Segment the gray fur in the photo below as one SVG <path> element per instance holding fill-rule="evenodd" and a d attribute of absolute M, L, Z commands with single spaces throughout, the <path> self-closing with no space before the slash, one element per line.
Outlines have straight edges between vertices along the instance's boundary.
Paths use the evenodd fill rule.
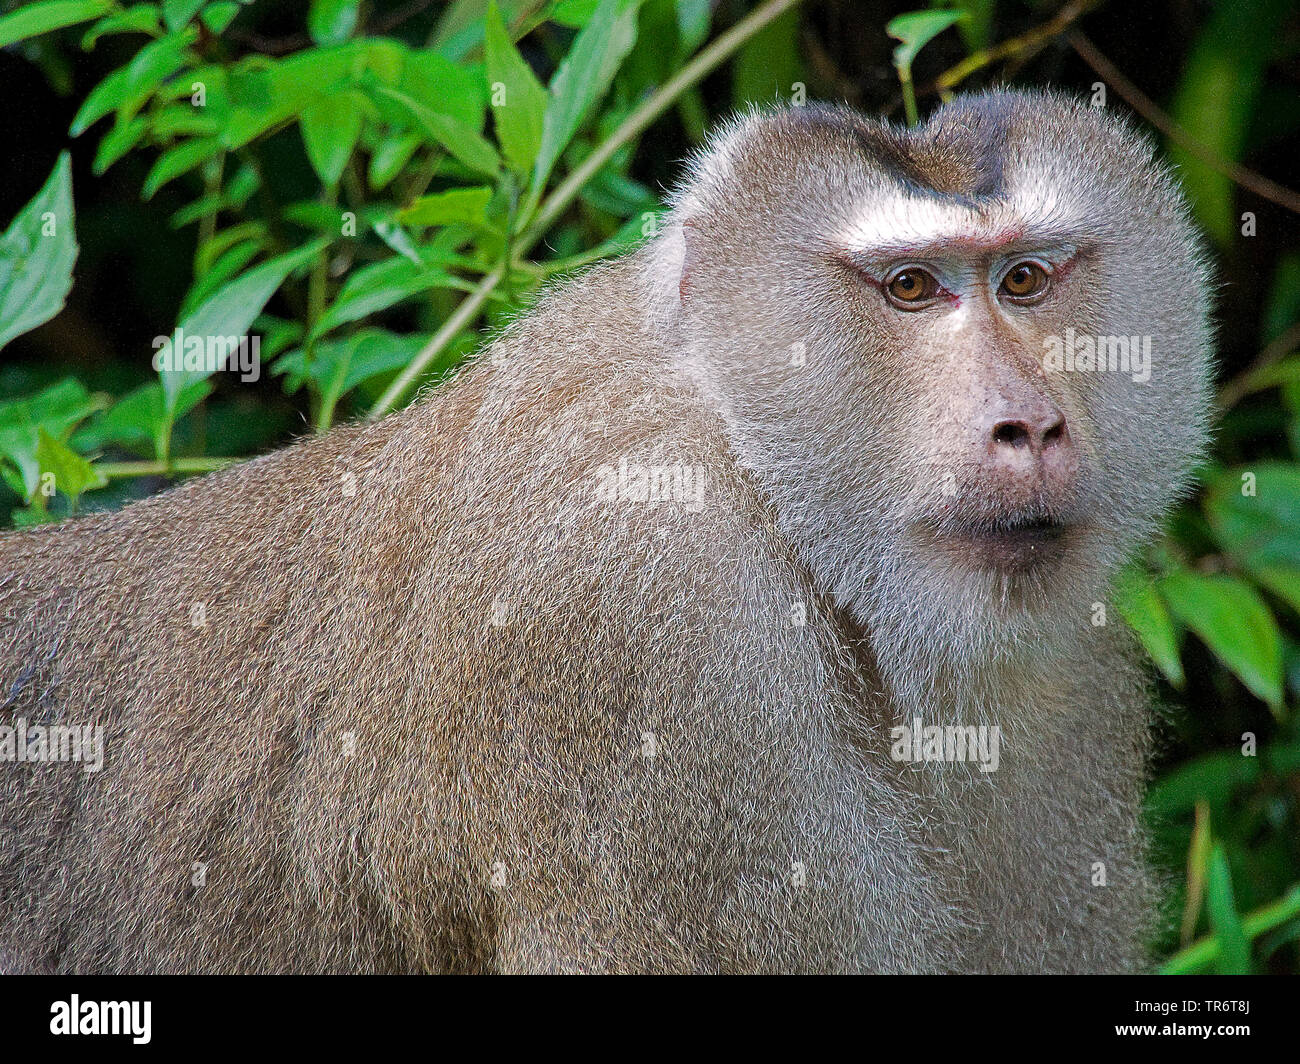
<path fill-rule="evenodd" d="M 1091 623 L 1116 566 L 1158 527 L 1205 435 L 1208 358 L 1205 269 L 1175 185 L 1142 139 L 1116 119 L 1053 95 L 1000 93 L 956 100 L 911 134 L 838 110 L 749 115 L 716 140 L 684 188 L 661 236 L 634 254 L 555 287 L 460 377 L 378 424 L 348 426 L 108 514 L 0 538 L 0 719 L 104 725 L 105 767 L 0 763 L 0 954 L 24 971 L 419 971 L 1113 971 L 1138 969 L 1153 901 L 1138 818 L 1148 744 L 1145 676 L 1117 617 Z M 1076 507 L 1090 518 L 1064 565 L 1015 578 L 935 561 L 907 532 L 948 469 L 977 506 L 996 507 L 937 432 L 967 389 L 974 355 L 919 332 L 909 340 L 875 295 L 827 258 L 831 232 L 882 189 L 976 205 L 998 203 L 1039 172 L 1056 175 L 1093 250 L 1062 328 L 1157 335 L 1165 352 L 1146 387 L 1118 378 L 1050 381 L 1077 434 L 1085 473 Z M 891 761 L 890 728 L 919 714 L 929 723 L 998 724 L 1005 734 L 1001 768 Z M 596 488 L 620 461 L 706 470 L 701 504 L 601 500 Z M 787 366 L 794 343 L 808 351 L 804 368 Z"/>

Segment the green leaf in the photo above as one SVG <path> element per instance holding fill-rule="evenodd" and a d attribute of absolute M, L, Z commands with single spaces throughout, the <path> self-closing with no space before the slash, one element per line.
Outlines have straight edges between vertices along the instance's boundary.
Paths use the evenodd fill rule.
<path fill-rule="evenodd" d="M 1252 568 L 1251 575 L 1266 589 L 1300 612 L 1300 562 L 1287 565 L 1266 565 Z"/>
<path fill-rule="evenodd" d="M 555 164 L 578 130 L 596 102 L 606 93 L 620 65 L 635 44 L 640 0 L 602 0 L 592 18 L 578 36 L 551 81 L 542 137 L 529 194 L 530 200 L 536 201 L 545 187 Z"/>
<path fill-rule="evenodd" d="M 217 130 L 224 136 L 226 125 L 231 121 L 232 109 L 229 87 L 231 74 L 225 67 L 207 64 L 178 71 L 179 76 L 166 80 L 155 90 L 158 101 L 165 106 L 165 113 L 175 116 L 175 107 L 186 107 L 194 116 L 202 116 L 217 123 Z M 184 31 L 187 35 L 195 33 L 192 29 Z M 199 98 L 199 86 L 203 94 Z"/>
<path fill-rule="evenodd" d="M 1217 810 L 1224 809 L 1237 791 L 1256 785 L 1261 772 L 1259 758 L 1242 756 L 1239 752 L 1221 751 L 1203 755 L 1175 767 L 1152 785 L 1147 794 L 1146 806 L 1150 814 L 1158 820 L 1167 821 L 1184 815 L 1194 809 L 1197 801 L 1204 800 Z"/>
<path fill-rule="evenodd" d="M 260 239 L 250 239 L 237 243 L 217 257 L 206 271 L 196 277 L 182 304 L 181 313 L 182 318 L 197 308 L 248 265 L 262 251 L 263 243 Z"/>
<path fill-rule="evenodd" d="M 258 221 L 248 221 L 219 230 L 200 244 L 195 253 L 195 274 L 200 277 L 205 276 L 212 270 L 215 263 L 227 250 L 245 240 L 251 239 L 263 244 L 269 241 L 269 231 L 265 223 Z"/>
<path fill-rule="evenodd" d="M 1217 477 L 1206 492 L 1205 515 L 1222 549 L 1249 569 L 1300 564 L 1300 464 L 1281 462 L 1262 462 L 1254 466 L 1237 468 Z"/>
<path fill-rule="evenodd" d="M 102 407 L 102 401 L 87 391 L 84 385 L 74 378 L 68 377 L 29 397 L 0 403 L 0 430 L 26 424 L 32 426 L 33 434 L 36 425 L 43 424 L 57 436 L 62 436 L 66 430 Z"/>
<path fill-rule="evenodd" d="M 708 0 L 644 0 L 638 18 L 638 38 L 642 41 L 655 41 L 654 48 L 637 48 L 630 52 L 619 72 L 619 82 L 639 93 L 668 80 L 685 64 L 708 34 L 712 6 Z M 733 62 L 733 92 L 735 81 L 743 76 L 740 69 L 747 45 Z M 778 69 L 797 65 L 801 62 L 799 55 L 783 56 Z M 620 102 L 626 102 L 628 94 L 622 93 Z M 589 15 L 594 12 L 596 4 L 591 2 Z M 577 25 L 579 29 L 586 21 L 585 17 Z M 783 21 L 788 16 L 779 16 L 777 21 Z M 552 11 L 552 20 L 556 20 L 556 12 Z"/>
<path fill-rule="evenodd" d="M 987 47 L 990 43 L 992 25 L 997 5 L 996 0 L 961 0 L 960 7 L 966 14 L 966 18 L 962 20 L 959 29 L 968 52 L 973 53 Z"/>
<path fill-rule="evenodd" d="M 221 142 L 211 139 L 198 139 L 184 142 L 164 152 L 157 160 L 145 179 L 142 192 L 143 199 L 150 200 L 162 186 L 200 165 L 223 150 Z"/>
<path fill-rule="evenodd" d="M 373 191 L 379 191 L 386 187 L 406 166 L 414 152 L 422 142 L 422 138 L 416 133 L 403 133 L 386 137 L 378 143 L 371 155 L 367 176 L 368 184 Z"/>
<path fill-rule="evenodd" d="M 469 287 L 458 278 L 434 266 L 412 263 L 407 257 L 395 257 L 356 270 L 327 311 L 321 316 L 311 334 L 312 338 L 319 337 L 340 326 L 385 309 L 423 292 L 440 287 Z"/>
<path fill-rule="evenodd" d="M 434 37 L 433 43 L 438 52 L 452 60 L 460 60 L 483 43 L 485 0 L 452 0 L 445 10 Z M 541 6 L 540 0 L 499 0 L 506 24 L 515 24 L 525 15 Z"/>
<path fill-rule="evenodd" d="M 794 83 L 808 80 L 803 70 L 799 47 L 800 13 L 797 8 L 792 8 L 771 22 L 751 38 L 738 54 L 733 64 L 732 105 L 740 109 L 750 102 L 769 102 L 776 97 L 787 97 L 792 91 Z"/>
<path fill-rule="evenodd" d="M 397 219 L 405 224 L 428 226 L 462 223 L 480 226 L 486 224 L 486 211 L 493 194 L 491 189 L 484 187 L 455 189 L 445 192 L 419 198 L 408 207 L 398 212 Z"/>
<path fill-rule="evenodd" d="M 1194 935 L 1206 892 L 1213 841 L 1211 829 L 1211 817 L 1209 803 L 1199 799 L 1195 805 L 1194 824 L 1186 861 L 1187 873 L 1186 899 L 1184 907 L 1181 929 L 1183 939 L 1188 940 Z"/>
<path fill-rule="evenodd" d="M 1300 465 L 1286 462 L 1262 462 L 1249 468 L 1243 467 L 1226 472 L 1216 478 L 1206 493 L 1205 514 L 1221 548 L 1266 589 L 1300 612 Z"/>
<path fill-rule="evenodd" d="M 316 240 L 298 249 L 269 260 L 250 270 L 218 291 L 181 322 L 179 327 L 186 338 L 199 338 L 205 341 L 217 337 L 234 338 L 246 336 L 252 323 L 291 273 L 309 263 L 328 243 L 323 240 Z M 184 352 L 175 352 L 173 365 L 159 369 L 167 408 L 174 416 L 182 389 L 197 381 L 206 379 L 214 370 L 205 365 L 185 368 L 183 361 Z"/>
<path fill-rule="evenodd" d="M 676 58 L 681 62 L 694 53 L 707 39 L 712 21 L 713 13 L 711 0 L 670 0 L 670 4 L 675 10 L 679 41 Z"/>
<path fill-rule="evenodd" d="M 42 428 L 57 438 L 63 437 L 77 424 L 103 406 L 103 399 L 90 395 L 79 381 L 68 377 L 32 397 L 0 403 L 0 456 L 18 472 L 16 490 L 29 500 L 39 485 L 39 461 L 36 454 Z"/>
<path fill-rule="evenodd" d="M 411 52 L 402 42 L 386 38 L 367 38 L 356 42 L 364 61 L 364 72 L 372 75 L 380 82 L 391 87 L 399 87 L 405 68 L 409 62 Z"/>
<path fill-rule="evenodd" d="M 151 381 L 124 396 L 98 418 L 76 432 L 72 438 L 73 445 L 83 450 L 93 450 L 115 444 L 147 444 L 152 440 L 164 417 L 163 393 L 159 382 Z"/>
<path fill-rule="evenodd" d="M 160 381 L 151 381 L 124 396 L 98 417 L 75 431 L 71 443 L 82 451 L 96 450 L 111 445 L 121 445 L 144 448 L 157 443 L 164 432 L 167 421 L 163 391 Z M 211 393 L 213 386 L 210 381 L 199 381 L 182 391 L 174 412 L 174 420 L 178 420 Z"/>
<path fill-rule="evenodd" d="M 643 211 L 655 209 L 658 205 L 658 199 L 651 190 L 638 182 L 619 174 L 611 168 L 606 168 L 591 179 L 584 188 L 581 194 L 582 201 L 618 218 L 630 218 L 634 215 L 639 216 Z"/>
<path fill-rule="evenodd" d="M 96 121 L 115 110 L 119 111 L 119 120 L 126 121 L 138 111 L 162 82 L 185 63 L 185 51 L 193 41 L 193 30 L 154 41 L 143 47 L 127 65 L 109 75 L 91 92 L 74 118 L 69 132 L 77 137 Z"/>
<path fill-rule="evenodd" d="M 282 318 L 264 312 L 254 321 L 254 327 L 262 336 L 262 352 L 264 360 L 271 360 L 292 345 L 301 341 L 304 334 L 303 326 L 297 321 Z"/>
<path fill-rule="evenodd" d="M 101 174 L 135 146 L 149 129 L 149 122 L 146 117 L 137 115 L 129 121 L 116 123 L 113 129 L 101 139 L 93 164 L 94 174 Z"/>
<path fill-rule="evenodd" d="M 358 0 L 313 0 L 308 15 L 308 28 L 313 40 L 322 45 L 329 45 L 341 43 L 349 38 L 355 29 L 358 21 Z"/>
<path fill-rule="evenodd" d="M 893 50 L 893 64 L 901 70 L 910 68 L 917 55 L 927 44 L 945 30 L 967 17 L 966 12 L 959 10 L 931 10 L 906 13 L 895 17 L 886 24 L 885 31 L 887 35 L 902 42 Z"/>
<path fill-rule="evenodd" d="M 136 113 L 163 82 L 186 63 L 186 51 L 196 38 L 195 30 L 187 30 L 146 44 L 127 66 L 126 97 L 119 109 L 119 117 L 128 118 Z"/>
<path fill-rule="evenodd" d="M 424 266 L 424 261 L 405 228 L 390 221 L 378 220 L 373 223 L 372 229 L 384 242 L 391 249 L 406 258 L 414 264 L 420 266 Z"/>
<path fill-rule="evenodd" d="M 1175 616 L 1190 627 L 1227 667 L 1257 696 L 1266 702 L 1276 714 L 1280 714 L 1283 700 L 1283 678 L 1281 636 L 1271 612 L 1255 590 L 1235 577 L 1176 571 L 1159 581 L 1159 590 Z"/>
<path fill-rule="evenodd" d="M 1248 939 L 1260 939 L 1261 950 L 1265 957 L 1280 944 L 1294 940 L 1296 931 L 1300 931 L 1300 923 L 1295 920 L 1300 911 L 1300 884 L 1296 884 L 1278 898 L 1242 917 L 1242 931 Z M 1217 937 L 1201 939 L 1169 959 L 1159 970 L 1167 976 L 1182 976 L 1203 970 L 1217 958 L 1222 945 Z"/>
<path fill-rule="evenodd" d="M 120 12 L 111 13 L 98 21 L 82 36 L 81 47 L 83 51 L 91 51 L 99 39 L 104 36 L 132 32 L 155 34 L 161 31 L 157 8 L 149 4 L 139 4 Z"/>
<path fill-rule="evenodd" d="M 1230 872 L 1222 845 L 1216 844 L 1211 852 L 1207 885 L 1207 907 L 1211 925 L 1220 947 L 1215 963 L 1216 970 L 1221 974 L 1250 974 L 1253 970 L 1250 947 L 1235 901 Z"/>
<path fill-rule="evenodd" d="M 240 61 L 231 71 L 227 81 L 231 104 L 231 113 L 222 137 L 226 148 L 235 149 L 297 116 L 330 93 L 355 83 L 365 68 L 366 54 L 359 41 L 334 47 L 312 49 L 276 63 L 257 56 Z"/>
<path fill-rule="evenodd" d="M 240 210 L 260 184 L 258 173 L 250 166 L 244 163 L 227 183 L 225 192 L 204 196 L 176 212 L 171 219 L 171 225 L 176 229 L 222 210 Z"/>
<path fill-rule="evenodd" d="M 49 320 L 61 310 L 72 284 L 72 271 L 79 250 L 75 238 L 70 162 L 69 154 L 63 151 L 45 185 L 14 219 L 0 240 L 0 349 L 13 338 Z"/>
<path fill-rule="evenodd" d="M 276 361 L 273 373 L 286 376 L 285 390 L 291 393 L 297 391 L 308 378 L 318 382 L 323 402 L 333 406 L 342 396 L 370 378 L 398 370 L 408 364 L 428 339 L 427 335 L 397 335 L 385 330 L 365 329 L 341 340 L 319 343 L 315 346 L 313 356 L 309 361 L 305 350 L 301 348 L 290 351 Z"/>
<path fill-rule="evenodd" d="M 220 34 L 227 28 L 241 9 L 241 5 L 233 0 L 218 0 L 218 2 L 208 4 L 204 9 L 201 16 L 202 23 L 215 34 Z"/>
<path fill-rule="evenodd" d="M 74 503 L 86 489 L 104 487 L 108 481 L 85 459 L 53 436 L 43 426 L 38 429 L 38 441 L 35 453 L 41 475 L 52 474 L 54 489 L 69 497 Z"/>
<path fill-rule="evenodd" d="M 1180 658 L 1177 634 L 1171 617 L 1152 580 L 1138 570 L 1126 569 L 1117 580 L 1115 602 L 1123 617 L 1138 636 L 1151 658 L 1174 686 L 1182 687 L 1185 679 Z"/>
<path fill-rule="evenodd" d="M 356 92 L 328 94 L 302 112 L 300 124 L 307 155 L 325 188 L 335 188 L 355 147 L 362 128 L 363 100 Z"/>
<path fill-rule="evenodd" d="M 74 118 L 69 131 L 72 136 L 78 136 L 96 121 L 115 110 L 125 99 L 129 91 L 128 76 L 128 67 L 122 67 L 107 75 L 90 93 L 82 104 Z"/>
<path fill-rule="evenodd" d="M 284 220 L 322 234 L 328 234 L 332 237 L 342 235 L 346 221 L 344 208 L 337 205 L 323 202 L 317 199 L 300 201 L 286 205 L 281 212 Z M 362 218 L 380 208 L 372 207 L 364 207 L 361 212 Z"/>
<path fill-rule="evenodd" d="M 360 331 L 352 339 L 352 348 L 347 371 L 341 382 L 340 394 L 345 393 L 372 377 L 399 369 L 407 365 L 429 339 L 428 334 L 415 334 L 397 335 L 384 330 L 371 330 Z"/>
<path fill-rule="evenodd" d="M 519 54 L 504 25 L 494 0 L 489 1 L 485 34 L 486 69 L 497 139 L 506 158 L 515 172 L 525 177 L 530 174 L 541 145 L 543 122 L 547 107 L 547 94 L 528 65 Z"/>
<path fill-rule="evenodd" d="M 594 14 L 601 0 L 559 0 L 553 6 L 549 14 L 549 20 L 572 28 L 579 29 L 586 25 Z"/>
<path fill-rule="evenodd" d="M 473 129 L 446 115 L 433 112 L 409 96 L 382 85 L 375 85 L 372 91 L 401 105 L 424 131 L 437 143 L 468 168 L 482 174 L 495 178 L 500 168 L 500 157 L 490 143 Z"/>
<path fill-rule="evenodd" d="M 175 30 L 188 24 L 207 0 L 162 0 L 162 10 L 165 21 L 169 29 Z"/>
<path fill-rule="evenodd" d="M 476 130 L 482 129 L 486 98 L 485 79 L 480 68 L 471 64 L 459 65 L 434 51 L 426 49 L 413 49 L 403 53 L 397 77 L 390 77 L 378 71 L 376 63 L 371 63 L 381 83 L 400 92 L 435 112 L 446 115 Z"/>
<path fill-rule="evenodd" d="M 220 133 L 220 121 L 208 112 L 211 108 L 198 108 L 187 102 L 183 104 L 173 104 L 153 110 L 149 117 L 152 133 L 156 139 L 169 139 L 194 136 L 211 137 Z"/>
<path fill-rule="evenodd" d="M 112 5 L 108 0 L 50 0 L 50 2 L 32 3 L 0 19 L 0 49 L 19 41 L 57 29 L 99 17 L 109 11 Z"/>

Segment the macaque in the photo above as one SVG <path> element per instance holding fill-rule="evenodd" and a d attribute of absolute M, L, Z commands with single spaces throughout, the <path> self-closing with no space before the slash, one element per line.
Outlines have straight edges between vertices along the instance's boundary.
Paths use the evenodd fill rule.
<path fill-rule="evenodd" d="M 1208 266 L 1173 176 L 1126 121 L 1054 93 L 1001 91 L 956 98 L 912 130 L 820 105 L 755 112 L 724 127 L 694 162 L 658 234 L 631 254 L 554 285 L 461 373 L 385 420 L 352 424 L 110 512 L 0 538 L 0 791 L 0 963 L 17 972 L 124 972 L 1071 972 L 1140 970 L 1159 899 L 1139 817 L 1149 745 L 1148 670 L 1110 599 L 1117 570 L 1156 532 L 1204 444 L 1209 407 Z M 100 769 L 51 755 L 57 726 L 102 736 Z"/>

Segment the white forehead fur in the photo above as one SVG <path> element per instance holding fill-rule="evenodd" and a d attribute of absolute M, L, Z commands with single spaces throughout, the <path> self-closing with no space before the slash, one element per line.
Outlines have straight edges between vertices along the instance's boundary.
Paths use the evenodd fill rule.
<path fill-rule="evenodd" d="M 849 221 L 831 238 L 847 249 L 885 251 L 965 239 L 993 238 L 1015 232 L 1032 239 L 1035 231 L 1059 231 L 1086 222 L 1087 189 L 1063 159 L 1051 152 L 1035 152 L 1033 159 L 1025 157 L 1023 146 L 1004 160 L 1004 190 L 996 201 L 976 207 L 952 198 L 915 192 L 898 183 L 895 175 L 882 171 L 880 181 L 868 195 L 850 208 Z M 685 244 L 682 227 L 713 195 L 726 188 L 733 175 L 735 155 L 738 147 L 767 113 L 753 106 L 719 126 L 688 163 L 688 177 L 671 198 L 671 212 L 650 256 L 649 270 L 656 282 L 650 287 L 666 304 L 659 310 L 670 314 L 675 311 L 677 283 L 684 266 Z"/>
<path fill-rule="evenodd" d="M 995 239 L 1006 235 L 1068 228 L 1074 220 L 1062 210 L 1064 199 L 1055 185 L 1038 179 L 1033 184 L 1014 187 L 1004 201 L 978 208 L 949 199 L 913 194 L 903 189 L 881 188 L 876 195 L 855 206 L 851 222 L 833 238 L 842 246 L 854 250 L 886 250 L 947 243 L 975 238 Z"/>

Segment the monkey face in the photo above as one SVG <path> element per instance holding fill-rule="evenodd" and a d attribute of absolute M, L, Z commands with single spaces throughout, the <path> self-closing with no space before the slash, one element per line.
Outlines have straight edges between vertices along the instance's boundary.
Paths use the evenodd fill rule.
<path fill-rule="evenodd" d="M 1083 617 L 1119 565 L 1153 529 L 1182 488 L 1206 433 L 1209 367 L 1207 269 L 1178 190 L 1145 141 L 1115 117 L 1051 94 L 996 93 L 952 102 L 915 130 L 900 131 L 843 110 L 798 110 L 751 118 L 729 132 L 699 166 L 696 184 L 677 206 L 678 225 L 664 240 L 658 267 L 675 283 L 683 361 L 724 410 L 739 460 L 756 472 L 816 576 L 875 625 L 920 615 L 966 650 L 1018 632 L 1044 634 L 1065 603 Z"/>

